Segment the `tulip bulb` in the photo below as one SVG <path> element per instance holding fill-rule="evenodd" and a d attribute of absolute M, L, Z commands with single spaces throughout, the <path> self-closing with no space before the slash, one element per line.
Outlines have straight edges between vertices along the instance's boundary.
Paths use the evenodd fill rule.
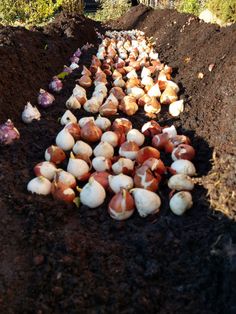
<path fill-rule="evenodd" d="M 111 87 L 110 93 L 111 93 L 116 97 L 118 101 L 122 100 L 125 96 L 125 94 L 121 87 L 113 87 L 112 89 Z"/>
<path fill-rule="evenodd" d="M 77 100 L 78 100 L 81 105 L 83 105 L 87 100 L 86 94 L 86 90 L 82 87 L 80 85 L 76 85 L 74 89 L 73 90 L 73 96 L 75 96 Z"/>
<path fill-rule="evenodd" d="M 107 118 L 103 117 L 99 115 L 96 119 L 95 122 L 95 123 L 102 131 L 106 131 L 109 127 L 110 129 L 111 124 L 110 120 Z"/>
<path fill-rule="evenodd" d="M 119 160 L 112 165 L 112 169 L 115 174 L 121 174 L 119 173 L 127 174 L 131 174 L 134 168 L 134 164 L 135 162 L 130 159 L 126 158 L 119 158 Z"/>
<path fill-rule="evenodd" d="M 45 152 L 45 160 L 48 161 L 49 161 L 55 164 L 59 164 L 63 162 L 66 158 L 65 152 L 59 147 L 57 146 L 51 145 L 53 146 L 48 147 Z"/>
<path fill-rule="evenodd" d="M 172 212 L 177 215 L 181 215 L 187 210 L 192 207 L 193 203 L 192 201 L 192 197 L 190 193 L 186 191 L 181 191 L 177 193 L 171 198 L 169 205 Z"/>
<path fill-rule="evenodd" d="M 106 194 L 105 190 L 101 184 L 97 182 L 94 178 L 90 178 L 89 182 L 84 186 L 80 193 L 80 199 L 81 203 L 89 207 L 90 208 L 95 208 L 103 204 L 104 200 L 105 200 Z"/>
<path fill-rule="evenodd" d="M 170 104 L 178 100 L 178 97 L 176 92 L 172 87 L 168 86 L 167 86 L 163 93 L 161 95 L 160 100 L 161 104 L 169 105 Z"/>
<path fill-rule="evenodd" d="M 179 100 L 179 101 L 172 102 L 169 106 L 169 112 L 172 116 L 176 117 L 180 115 L 180 112 L 181 114 L 184 110 L 184 107 L 183 100 Z"/>
<path fill-rule="evenodd" d="M 174 161 L 171 165 L 171 170 L 176 173 L 179 174 L 185 174 L 191 177 L 195 175 L 196 175 L 196 171 L 195 167 L 191 161 L 182 159 L 181 159 Z"/>
<path fill-rule="evenodd" d="M 95 122 L 94 117 L 90 116 L 92 117 L 84 117 L 79 120 L 79 126 L 82 128 L 86 123 L 90 121 L 94 122 L 94 120 Z"/>
<path fill-rule="evenodd" d="M 61 183 L 68 187 L 73 188 L 77 187 L 76 186 L 76 180 L 74 176 L 70 173 L 61 169 L 57 169 L 54 176 L 54 182 L 59 183 Z"/>
<path fill-rule="evenodd" d="M 88 142 L 95 142 L 99 141 L 102 135 L 102 133 L 101 129 L 97 127 L 95 123 L 92 121 L 88 121 L 81 129 L 81 139 L 82 139 Z"/>
<path fill-rule="evenodd" d="M 67 203 L 71 203 L 74 201 L 75 197 L 75 193 L 73 189 L 62 183 L 53 182 L 51 188 L 51 192 L 54 199 L 62 201 Z"/>
<path fill-rule="evenodd" d="M 177 136 L 177 132 L 175 127 L 173 124 L 172 126 L 163 128 L 162 132 L 165 133 L 167 133 L 169 138 L 171 139 L 172 138 L 176 136 Z"/>
<path fill-rule="evenodd" d="M 76 155 L 79 154 L 81 155 L 82 154 L 87 156 L 88 158 L 91 157 L 92 153 L 93 153 L 92 149 L 90 145 L 83 141 L 79 140 L 80 141 L 77 141 L 73 147 L 73 151 Z"/>
<path fill-rule="evenodd" d="M 34 193 L 40 195 L 46 195 L 50 194 L 51 188 L 51 183 L 48 179 L 43 177 L 44 176 L 39 176 L 41 177 L 32 178 L 34 179 L 30 180 L 27 186 L 27 190 L 32 193 Z"/>
<path fill-rule="evenodd" d="M 160 180 L 154 177 L 151 171 L 148 166 L 142 165 L 144 166 L 142 166 L 136 170 L 134 178 L 134 183 L 135 187 L 141 188 L 155 192 L 158 188 Z"/>
<path fill-rule="evenodd" d="M 131 129 L 127 134 L 127 141 L 131 141 L 135 142 L 138 146 L 142 146 L 144 144 L 145 138 L 145 137 L 139 130 L 135 129 Z"/>
<path fill-rule="evenodd" d="M 70 110 L 66 110 L 61 119 L 60 120 L 61 125 L 67 125 L 67 124 L 72 122 L 75 123 L 77 122 L 77 118 L 75 116 Z"/>
<path fill-rule="evenodd" d="M 77 178 L 78 180 L 82 181 L 87 180 L 90 174 L 89 173 L 89 166 L 84 160 L 77 158 L 76 159 L 72 153 L 71 154 L 67 167 L 67 171 Z"/>
<path fill-rule="evenodd" d="M 53 178 L 55 174 L 57 169 L 53 162 L 44 161 L 37 164 L 34 168 L 34 172 L 36 176 L 42 176 L 46 178 L 51 181 Z"/>
<path fill-rule="evenodd" d="M 73 137 L 75 140 L 79 140 L 80 139 L 80 135 L 81 131 L 79 125 L 76 123 L 70 122 L 72 123 L 68 123 L 65 127 Z"/>
<path fill-rule="evenodd" d="M 125 96 L 121 101 L 119 107 L 120 110 L 129 116 L 134 115 L 138 110 L 138 105 L 137 105 L 135 97 L 131 96 Z"/>
<path fill-rule="evenodd" d="M 97 98 L 93 96 L 93 97 L 85 102 L 84 106 L 83 106 L 85 111 L 92 113 L 97 113 L 99 112 L 100 104 L 97 99 Z"/>
<path fill-rule="evenodd" d="M 133 185 L 133 179 L 130 177 L 121 173 L 122 174 L 116 175 L 111 175 L 108 177 L 109 185 L 113 192 L 115 193 L 119 193 L 121 189 L 125 189 L 128 190 L 132 189 Z"/>
<path fill-rule="evenodd" d="M 139 164 L 143 164 L 145 160 L 149 159 L 150 158 L 154 158 L 159 159 L 160 157 L 160 152 L 156 149 L 150 146 L 146 146 L 142 148 L 137 152 L 136 161 Z"/>
<path fill-rule="evenodd" d="M 125 118 L 117 118 L 117 120 L 116 118 L 112 124 L 112 128 L 114 131 L 118 130 L 122 130 L 126 135 L 132 128 L 132 122 L 129 120 Z"/>
<path fill-rule="evenodd" d="M 27 104 L 24 108 L 23 112 L 22 113 L 22 121 L 25 123 L 30 123 L 34 120 L 40 120 L 41 115 L 37 108 L 38 107 L 32 106 L 30 102 L 27 102 Z"/>
<path fill-rule="evenodd" d="M 179 159 L 183 159 L 190 160 L 194 159 L 195 155 L 195 150 L 192 146 L 184 144 L 181 144 L 175 148 L 172 152 L 172 154 L 171 156 L 174 161 Z"/>
<path fill-rule="evenodd" d="M 92 81 L 90 77 L 91 76 L 85 75 L 84 75 L 79 79 L 77 80 L 80 86 L 87 88 L 91 86 L 92 85 Z"/>
<path fill-rule="evenodd" d="M 176 174 L 171 177 L 168 182 L 168 187 L 173 190 L 181 191 L 182 190 L 186 190 L 188 191 L 193 190 L 194 186 L 193 180 L 188 176 L 185 174 Z"/>
<path fill-rule="evenodd" d="M 118 136 L 115 132 L 111 131 L 107 131 L 104 133 L 103 134 L 101 138 L 101 141 L 106 142 L 107 142 L 113 146 L 114 147 L 118 146 L 118 142 L 119 140 Z"/>
<path fill-rule="evenodd" d="M 139 147 L 136 142 L 132 141 L 125 141 L 120 147 L 119 151 L 119 155 L 132 160 L 135 160 L 137 156 L 139 149 Z"/>
<path fill-rule="evenodd" d="M 144 135 L 144 136 L 151 137 L 152 137 L 157 134 L 160 134 L 162 130 L 161 126 L 154 120 L 152 120 L 148 122 L 143 125 L 141 131 Z"/>
<path fill-rule="evenodd" d="M 109 203 L 108 207 L 108 211 L 111 217 L 112 218 L 119 221 L 128 219 L 134 212 L 135 208 L 134 200 L 130 193 L 124 189 L 115 195 L 113 197 Z"/>
<path fill-rule="evenodd" d="M 161 93 L 158 83 L 157 83 L 150 88 L 152 89 L 149 89 L 148 94 L 150 97 L 158 97 L 158 99 L 161 95 Z"/>
<path fill-rule="evenodd" d="M 98 157 L 93 158 L 92 163 L 93 168 L 97 171 L 99 172 L 103 171 L 110 170 L 111 166 L 111 160 L 108 158 L 106 158 L 102 156 L 98 156 Z"/>
<path fill-rule="evenodd" d="M 73 137 L 68 130 L 69 129 L 64 128 L 57 134 L 56 138 L 56 142 L 57 146 L 64 150 L 65 151 L 71 150 L 75 143 L 75 141 Z"/>
<path fill-rule="evenodd" d="M 66 102 L 66 107 L 69 109 L 80 109 L 81 107 L 81 105 L 77 98 L 73 95 L 71 95 L 69 99 Z"/>
<path fill-rule="evenodd" d="M 138 212 L 141 217 L 145 217 L 151 214 L 155 214 L 159 212 L 161 204 L 161 201 L 159 196 L 155 193 L 151 191 L 140 188 L 135 188 L 131 190 L 131 194 L 133 195 L 135 203 L 136 209 L 137 207 Z"/>
<path fill-rule="evenodd" d="M 108 172 L 104 171 L 98 171 L 100 172 L 95 172 L 91 174 L 90 178 L 94 178 L 97 182 L 101 184 L 105 190 L 109 187 L 109 185 L 108 178 L 110 174 Z"/>
<path fill-rule="evenodd" d="M 114 149 L 112 145 L 107 142 L 100 142 L 95 148 L 93 152 L 95 157 L 102 156 L 106 158 L 112 158 L 114 155 Z"/>

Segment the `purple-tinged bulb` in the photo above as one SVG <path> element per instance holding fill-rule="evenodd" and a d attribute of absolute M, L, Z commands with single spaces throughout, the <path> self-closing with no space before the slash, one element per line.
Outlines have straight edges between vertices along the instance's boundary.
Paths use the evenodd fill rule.
<path fill-rule="evenodd" d="M 38 96 L 38 104 L 42 106 L 44 108 L 50 107 L 55 100 L 54 96 L 48 92 L 42 89 L 41 88 Z"/>
<path fill-rule="evenodd" d="M 13 123 L 9 118 L 5 123 L 0 125 L 0 144 L 5 145 L 9 145 L 14 141 L 20 138 L 20 135 L 19 131 L 15 128 Z"/>

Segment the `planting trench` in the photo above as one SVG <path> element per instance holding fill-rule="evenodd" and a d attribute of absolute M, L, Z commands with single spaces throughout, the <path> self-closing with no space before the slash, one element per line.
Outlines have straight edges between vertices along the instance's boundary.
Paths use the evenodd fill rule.
<path fill-rule="evenodd" d="M 94 28 L 100 26 L 85 18 L 76 16 L 68 17 L 59 16 L 45 31 L 40 29 L 29 31 L 19 28 L 2 28 L 0 53 L 2 72 L 0 79 L 1 95 L 0 114 L 1 122 L 8 118 L 12 119 L 21 133 L 21 139 L 9 147 L 0 147 L 1 213 L 1 229 L 0 300 L 3 313 L 157 313 L 230 313 L 233 309 L 232 285 L 235 268 L 235 227 L 226 215 L 214 211 L 217 207 L 226 208 L 231 217 L 235 215 L 231 193 L 235 187 L 233 169 L 235 157 L 233 124 L 235 113 L 232 76 L 235 70 L 234 58 L 235 44 L 231 42 L 235 32 L 235 25 L 225 29 L 199 22 L 196 18 L 171 11 L 154 11 L 139 5 L 111 27 L 129 29 L 137 27 L 144 31 L 147 35 L 157 37 L 157 48 L 162 60 L 175 68 L 174 81 L 182 84 L 181 94 L 187 102 L 186 111 L 177 119 L 172 119 L 164 113 L 159 121 L 163 124 L 175 124 L 179 132 L 189 135 L 197 152 L 195 163 L 199 177 L 206 175 L 206 183 L 211 186 L 215 199 L 219 200 L 218 190 L 214 186 L 217 180 L 220 189 L 222 183 L 229 198 L 226 204 L 215 204 L 215 209 L 210 206 L 207 191 L 200 185 L 193 190 L 194 206 L 183 217 L 176 217 L 169 211 L 166 202 L 162 205 L 160 214 L 143 220 L 136 214 L 130 219 L 121 223 L 111 220 L 104 205 L 96 210 L 89 210 L 82 205 L 80 209 L 54 201 L 50 198 L 31 195 L 26 192 L 26 184 L 33 175 L 33 166 L 43 158 L 44 150 L 54 142 L 55 136 L 61 127 L 56 119 L 65 111 L 65 102 L 71 94 L 74 84 L 80 70 L 66 78 L 64 90 L 56 98 L 56 105 L 42 112 L 42 119 L 26 127 L 21 121 L 19 116 L 27 100 L 36 103 L 36 96 L 40 87 L 46 88 L 52 76 L 60 71 L 63 64 L 68 64 L 68 59 L 75 49 L 88 41 L 96 45 L 81 59 L 81 64 L 89 65 L 92 54 L 96 52 L 98 42 Z M 143 113 L 130 118 L 135 127 L 140 127 L 146 119 Z M 211 163 L 213 148 L 218 162 L 215 167 L 219 169 L 215 173 Z M 212 72 L 207 71 L 210 63 L 216 64 Z M 203 72 L 204 76 L 202 80 L 197 79 L 198 72 Z M 77 117 L 85 114 L 79 111 Z M 210 170 L 213 177 L 207 176 Z M 222 162 L 227 159 L 227 166 Z"/>

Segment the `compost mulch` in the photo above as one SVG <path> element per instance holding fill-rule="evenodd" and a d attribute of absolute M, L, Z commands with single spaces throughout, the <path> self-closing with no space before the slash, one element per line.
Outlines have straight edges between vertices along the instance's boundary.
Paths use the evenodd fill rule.
<path fill-rule="evenodd" d="M 236 310 L 234 285 L 236 274 L 235 246 L 236 236 L 233 220 L 235 209 L 232 197 L 235 186 L 234 164 L 235 160 L 235 41 L 236 25 L 225 28 L 200 22 L 197 18 L 170 10 L 155 10 L 139 5 L 131 10 L 119 20 L 108 25 L 100 25 L 82 16 L 60 14 L 53 22 L 45 27 L 28 30 L 18 27 L 0 27 L 0 123 L 11 117 L 22 137 L 9 147 L 0 147 L 0 180 L 1 184 L 0 215 L 0 307 L 1 313 L 61 313 L 123 313 L 202 313 L 232 313 Z M 194 205 L 183 217 L 174 216 L 168 208 L 167 188 L 162 187 L 160 193 L 163 203 L 159 214 L 143 219 L 136 214 L 127 221 L 119 222 L 112 220 L 107 213 L 106 205 L 94 210 L 83 206 L 78 208 L 58 202 L 49 197 L 41 197 L 27 193 L 26 184 L 33 176 L 33 165 L 43 160 L 45 148 L 54 143 L 56 133 L 61 129 L 58 119 L 65 110 L 65 102 L 70 95 L 82 66 L 65 80 L 62 92 L 56 96 L 55 106 L 41 111 L 42 119 L 27 126 L 21 122 L 21 113 L 27 100 L 36 105 L 38 89 L 47 87 L 52 76 L 59 73 L 75 50 L 89 41 L 95 46 L 82 55 L 80 64 L 88 65 L 99 43 L 96 30 L 103 31 L 107 27 L 117 29 L 139 28 L 156 41 L 161 60 L 174 67 L 174 79 L 181 87 L 181 97 L 186 101 L 186 110 L 178 119 L 172 118 L 165 111 L 158 119 L 162 125 L 175 124 L 179 132 L 189 135 L 197 152 L 194 162 L 198 173 L 198 179 L 203 185 L 197 185 L 193 193 Z M 141 111 L 137 116 L 129 118 L 138 129 L 147 120 Z M 222 199 L 222 212 L 218 211 L 217 197 Z M 227 195 L 227 200 L 218 192 L 218 188 Z M 80 111 L 75 113 L 78 118 L 86 114 Z M 204 187 L 204 182 L 209 187 L 210 197 Z M 207 70 L 210 64 L 214 64 L 212 71 Z M 198 78 L 198 72 L 203 73 L 203 79 Z M 216 165 L 212 166 L 212 151 Z"/>

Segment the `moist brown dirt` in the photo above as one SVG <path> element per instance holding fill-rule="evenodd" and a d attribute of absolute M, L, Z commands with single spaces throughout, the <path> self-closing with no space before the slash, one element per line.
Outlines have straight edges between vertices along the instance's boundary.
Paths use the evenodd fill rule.
<path fill-rule="evenodd" d="M 61 71 L 63 64 L 68 64 L 68 59 L 76 49 L 88 41 L 96 45 L 81 57 L 81 64 L 89 65 L 92 54 L 96 51 L 97 38 L 94 27 L 102 28 L 95 23 L 80 16 L 58 16 L 54 23 L 43 29 L 26 30 L 22 28 L 0 28 L 0 54 L 2 70 L 0 78 L 0 120 L 12 119 L 21 133 L 21 139 L 8 147 L 0 147 L 1 215 L 0 223 L 1 227 L 0 242 L 1 257 L 0 270 L 0 313 L 125 313 L 233 313 L 235 309 L 235 291 L 233 287 L 236 272 L 235 251 L 236 232 L 233 222 L 223 214 L 215 211 L 210 205 L 204 186 L 196 186 L 193 194 L 194 207 L 182 217 L 177 217 L 170 213 L 166 196 L 169 191 L 163 186 L 160 191 L 163 204 L 159 214 L 142 220 L 136 213 L 131 219 L 119 223 L 110 219 L 105 205 L 93 211 L 84 206 L 77 208 L 57 202 L 48 197 L 43 197 L 27 194 L 26 184 L 33 175 L 33 166 L 43 159 L 45 149 L 54 142 L 56 134 L 61 128 L 57 120 L 65 110 L 65 102 L 70 95 L 81 69 L 75 71 L 65 81 L 64 89 L 56 98 L 55 106 L 41 111 L 43 119 L 26 126 L 21 121 L 20 114 L 28 99 L 35 105 L 38 90 L 47 86 L 51 77 Z M 157 48 L 163 61 L 174 67 L 174 80 L 182 86 L 181 95 L 186 101 L 186 110 L 179 119 L 171 119 L 164 111 L 158 119 L 162 125 L 175 123 L 180 133 L 188 134 L 197 150 L 196 165 L 199 177 L 206 176 L 211 169 L 212 150 L 217 150 L 218 158 L 224 157 L 224 166 L 216 168 L 225 175 L 227 182 L 227 191 L 233 191 L 235 176 L 227 175 L 230 164 L 234 158 L 233 101 L 233 62 L 235 25 L 221 30 L 218 26 L 205 24 L 190 16 L 167 10 L 154 11 L 138 5 L 111 27 L 118 28 L 140 28 L 154 38 L 158 37 Z M 135 127 L 140 128 L 146 119 L 142 112 L 131 119 Z M 233 217 L 233 204 L 229 202 L 228 210 Z M 211 73 L 207 70 L 210 63 L 216 64 Z M 202 80 L 197 79 L 198 71 L 205 75 Z M 80 111 L 75 113 L 78 118 L 86 114 Z"/>

